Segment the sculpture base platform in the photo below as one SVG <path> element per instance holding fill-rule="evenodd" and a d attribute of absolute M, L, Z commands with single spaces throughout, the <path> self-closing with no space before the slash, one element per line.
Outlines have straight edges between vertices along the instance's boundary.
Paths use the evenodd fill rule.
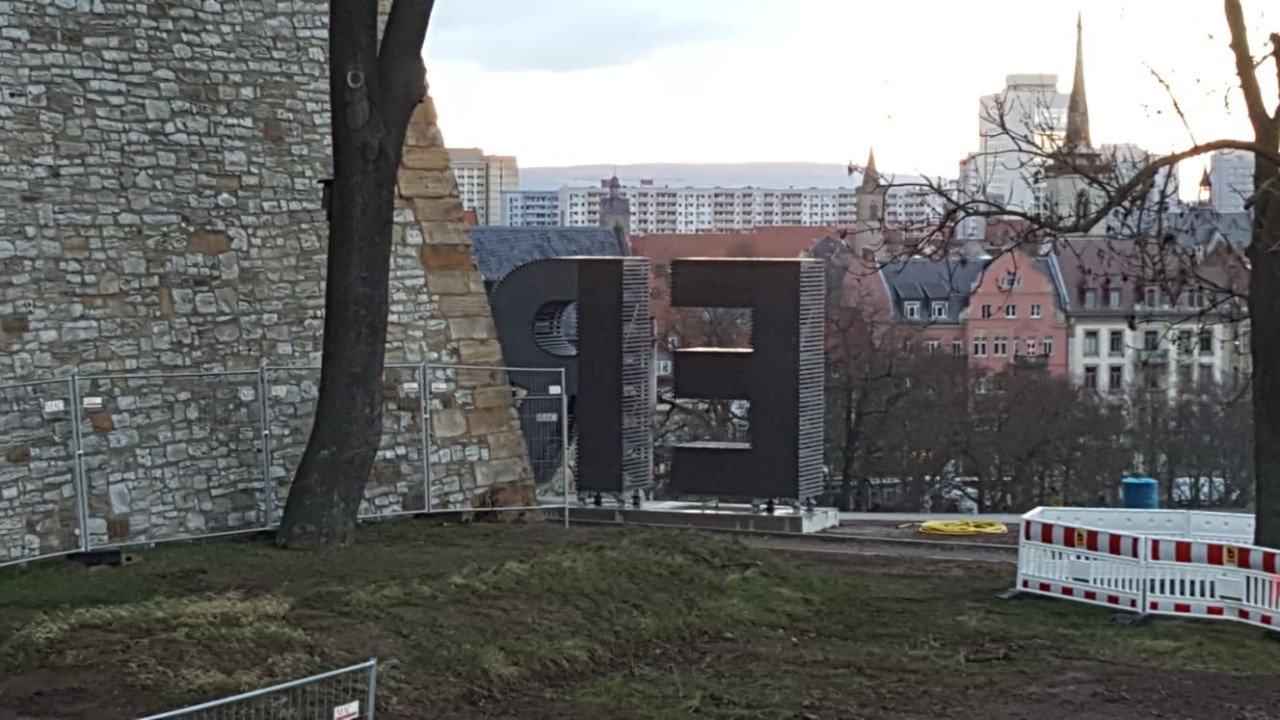
<path fill-rule="evenodd" d="M 646 501 L 639 507 L 608 504 L 600 506 L 571 503 L 568 510 L 570 521 L 601 522 L 670 527 L 701 528 L 719 530 L 804 534 L 817 533 L 837 527 L 839 523 L 839 511 L 834 508 L 815 508 L 811 510 L 798 510 L 788 507 L 777 507 L 772 514 L 745 504 L 707 504 L 672 501 Z M 562 502 L 544 505 L 547 518 L 563 518 L 564 506 Z"/>

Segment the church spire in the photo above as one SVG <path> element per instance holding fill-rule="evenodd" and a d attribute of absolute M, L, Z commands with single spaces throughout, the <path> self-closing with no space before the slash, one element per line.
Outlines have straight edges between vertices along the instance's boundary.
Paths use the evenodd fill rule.
<path fill-rule="evenodd" d="M 870 148 L 868 159 L 863 169 L 863 175 L 860 189 L 867 190 L 873 190 L 880 185 L 880 176 L 876 168 L 874 152 L 874 148 Z"/>
<path fill-rule="evenodd" d="M 1084 75 L 1082 31 L 1082 16 L 1078 13 L 1077 22 L 1077 39 L 1074 75 L 1072 88 L 1069 99 L 1067 124 L 1064 148 L 1070 150 L 1091 149 L 1088 109 Z"/>

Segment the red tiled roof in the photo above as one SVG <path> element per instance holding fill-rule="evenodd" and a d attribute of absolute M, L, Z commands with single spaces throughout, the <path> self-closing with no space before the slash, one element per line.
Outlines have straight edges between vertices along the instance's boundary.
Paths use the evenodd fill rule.
<path fill-rule="evenodd" d="M 650 258 L 653 263 L 662 264 L 679 257 L 743 258 L 785 258 L 798 257 L 809 248 L 815 240 L 838 231 L 832 228 L 813 226 L 763 226 L 753 230 L 718 233 L 656 234 L 634 236 L 630 238 L 633 254 Z"/>

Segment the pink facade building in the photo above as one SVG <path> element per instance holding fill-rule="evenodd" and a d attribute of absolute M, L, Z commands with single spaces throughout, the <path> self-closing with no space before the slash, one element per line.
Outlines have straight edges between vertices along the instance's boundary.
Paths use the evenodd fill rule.
<path fill-rule="evenodd" d="M 968 301 L 967 319 L 964 325 L 966 345 L 972 369 L 990 374 L 998 373 L 1011 367 L 1044 368 L 1055 376 L 1066 377 L 1068 373 L 1067 324 L 1060 273 L 1053 255 L 1033 257 L 1017 252 L 1005 252 L 987 263 L 974 282 Z"/>

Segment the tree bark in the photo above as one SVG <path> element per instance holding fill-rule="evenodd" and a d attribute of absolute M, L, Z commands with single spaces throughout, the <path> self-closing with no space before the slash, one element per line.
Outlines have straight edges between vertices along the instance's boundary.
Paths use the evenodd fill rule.
<path fill-rule="evenodd" d="M 1238 78 L 1258 150 L 1255 155 L 1252 238 L 1248 251 L 1250 263 L 1248 303 L 1251 341 L 1256 513 L 1255 544 L 1280 549 L 1280 358 L 1280 200 L 1277 196 L 1280 182 L 1280 164 L 1276 163 L 1275 152 L 1280 146 L 1280 113 L 1270 115 L 1264 101 L 1254 59 L 1248 43 L 1247 29 L 1240 0 L 1225 0 L 1224 6 Z M 1276 65 L 1280 85 L 1280 36 L 1272 34 L 1272 59 Z"/>
<path fill-rule="evenodd" d="M 331 199 L 322 368 L 316 414 L 309 441 L 294 478 L 277 537 L 278 544 L 295 549 L 352 542 L 360 503 L 381 438 L 383 373 L 388 315 L 388 285 L 396 179 L 409 119 L 425 93 L 425 73 L 420 54 L 433 3 L 428 0 L 397 0 L 391 9 L 380 49 L 378 44 L 378 0 L 331 0 L 329 20 L 330 88 L 334 177 Z"/>

